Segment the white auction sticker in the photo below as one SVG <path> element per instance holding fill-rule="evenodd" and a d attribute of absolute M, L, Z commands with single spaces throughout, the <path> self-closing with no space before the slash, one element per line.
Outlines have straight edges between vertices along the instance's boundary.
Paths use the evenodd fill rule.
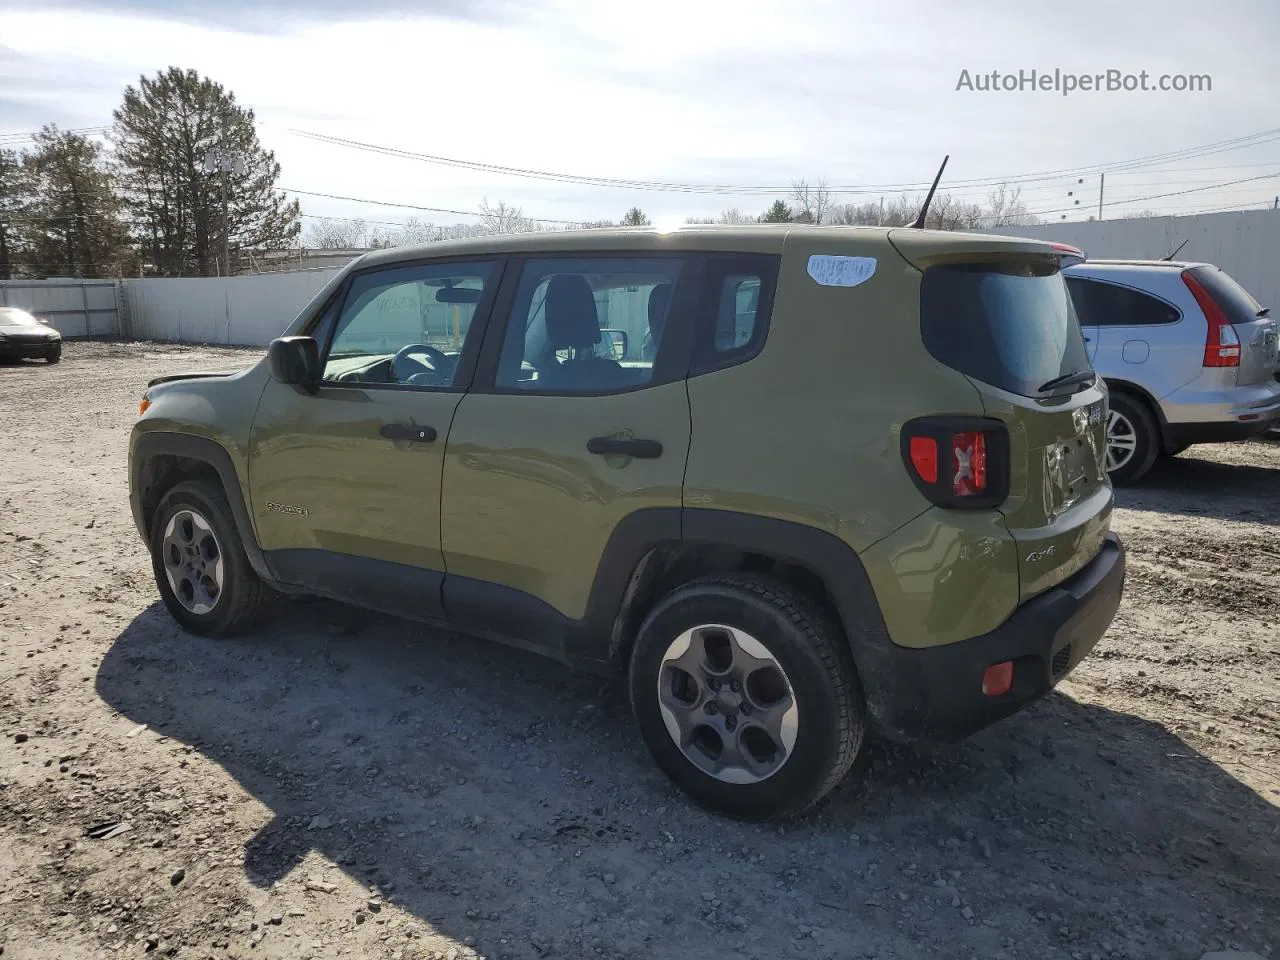
<path fill-rule="evenodd" d="M 811 255 L 808 261 L 807 272 L 819 285 L 851 287 L 859 285 L 872 277 L 876 269 L 877 261 L 874 257 L 859 257 L 828 255 Z"/>

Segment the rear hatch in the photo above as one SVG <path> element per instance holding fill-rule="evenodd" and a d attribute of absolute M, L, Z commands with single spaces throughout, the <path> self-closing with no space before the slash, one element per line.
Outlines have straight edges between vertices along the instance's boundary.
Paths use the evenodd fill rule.
<path fill-rule="evenodd" d="M 907 258 L 923 269 L 921 289 L 921 332 L 925 347 L 935 359 L 965 375 L 981 397 L 986 416 L 1001 422 L 1008 431 L 1009 494 L 997 507 L 1018 548 L 1021 600 L 1041 593 L 1078 571 L 1098 553 L 1109 525 L 1112 495 L 1105 468 L 1106 393 L 1095 375 L 1061 272 L 1064 257 L 1079 259 L 1072 249 L 1022 240 L 930 257 L 928 248 L 913 252 L 911 238 L 892 237 Z"/>
<path fill-rule="evenodd" d="M 1239 346 L 1237 385 L 1246 386 L 1261 383 L 1273 378 L 1280 364 L 1276 320 L 1270 316 L 1269 308 L 1264 308 L 1233 278 L 1216 266 L 1203 264 L 1187 268 L 1183 278 L 1201 305 L 1212 328 L 1216 319 L 1230 325 Z M 1220 337 L 1224 342 L 1225 353 L 1230 353 L 1230 337 Z M 1212 302 L 1205 303 L 1205 294 Z"/>

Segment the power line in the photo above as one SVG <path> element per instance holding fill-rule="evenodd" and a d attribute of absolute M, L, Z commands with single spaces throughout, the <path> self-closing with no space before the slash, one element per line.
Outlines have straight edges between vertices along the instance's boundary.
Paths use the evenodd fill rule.
<path fill-rule="evenodd" d="M 1280 170 L 1268 174 L 1222 182 L 1199 187 L 1108 202 L 1108 206 L 1116 206 L 1188 194 L 1262 180 L 1273 179 L 1280 176 Z M 1079 208 L 1073 207 L 1042 210 L 1028 210 L 1027 212 L 1036 215 L 1073 211 Z"/>
<path fill-rule="evenodd" d="M 481 172 L 589 186 L 669 192 L 745 195 L 790 194 L 793 187 L 781 187 L 714 184 L 698 184 L 603 177 L 509 166 L 430 154 L 290 128 L 290 133 L 315 141 L 377 154 Z M 1035 173 L 949 182 L 948 188 L 1020 184 L 1102 172 L 1127 171 L 1157 163 L 1186 159 L 1255 146 L 1280 140 L 1280 127 L 1246 136 L 1123 161 Z M 825 188 L 833 193 L 862 194 L 919 188 L 927 185 L 921 182 L 892 184 L 829 185 Z"/>
<path fill-rule="evenodd" d="M 37 136 L 45 131 L 37 131 L 28 133 L 0 133 L 0 145 L 5 145 L 33 140 Z M 106 126 L 91 127 L 68 129 L 58 129 L 57 134 L 69 134 L 83 136 L 91 136 L 104 133 L 110 128 Z"/>
<path fill-rule="evenodd" d="M 469 211 L 418 205 L 329 194 L 320 192 L 281 187 L 282 191 L 299 195 L 397 208 L 452 215 L 481 217 L 494 215 L 483 211 Z M 573 225 L 580 222 L 560 219 L 530 217 L 519 214 L 518 219 L 532 222 L 565 225 Z"/>

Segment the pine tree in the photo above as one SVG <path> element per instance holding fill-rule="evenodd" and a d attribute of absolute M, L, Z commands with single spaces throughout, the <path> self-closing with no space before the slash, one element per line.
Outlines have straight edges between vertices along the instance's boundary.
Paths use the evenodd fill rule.
<path fill-rule="evenodd" d="M 27 222 L 25 209 L 27 202 L 26 184 L 21 155 L 15 151 L 0 149 L 0 280 L 12 279 L 16 274 L 24 250 Z"/>
<path fill-rule="evenodd" d="M 761 222 L 770 223 L 780 223 L 791 222 L 793 219 L 793 214 L 789 206 L 783 201 L 779 199 L 775 201 L 772 205 L 761 217 Z"/>
<path fill-rule="evenodd" d="M 104 277 L 118 275 L 128 254 L 127 235 L 119 215 L 119 201 L 112 178 L 103 161 L 102 146 L 80 135 L 59 131 L 55 126 L 46 126 L 35 136 L 35 150 L 24 158 L 23 167 L 29 199 L 24 214 L 28 241 L 27 270 L 34 276 Z"/>
<path fill-rule="evenodd" d="M 645 213 L 639 208 L 633 206 L 624 216 L 621 222 L 623 226 L 650 226 L 651 222 Z"/>
<path fill-rule="evenodd" d="M 153 273 L 171 276 L 228 273 L 222 250 L 229 242 L 232 267 L 239 262 L 244 250 L 280 249 L 290 245 L 300 231 L 298 202 L 288 200 L 276 187 L 281 169 L 272 152 L 264 150 L 257 139 L 253 111 L 238 104 L 233 94 L 217 83 L 192 71 L 171 67 L 152 78 L 141 77 L 139 87 L 127 87 L 122 104 L 114 113 L 113 140 L 131 226 L 143 258 Z M 205 160 L 217 150 L 240 160 L 232 172 L 206 172 Z M 223 216 L 222 177 L 226 176 L 227 216 Z"/>

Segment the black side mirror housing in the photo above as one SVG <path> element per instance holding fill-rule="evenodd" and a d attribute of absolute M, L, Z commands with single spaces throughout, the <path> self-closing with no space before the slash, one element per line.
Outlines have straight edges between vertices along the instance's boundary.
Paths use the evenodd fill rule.
<path fill-rule="evenodd" d="M 273 339 L 268 347 L 268 362 L 271 376 L 279 382 L 300 387 L 314 393 L 321 378 L 319 347 L 315 338 L 300 336 L 289 336 Z"/>

